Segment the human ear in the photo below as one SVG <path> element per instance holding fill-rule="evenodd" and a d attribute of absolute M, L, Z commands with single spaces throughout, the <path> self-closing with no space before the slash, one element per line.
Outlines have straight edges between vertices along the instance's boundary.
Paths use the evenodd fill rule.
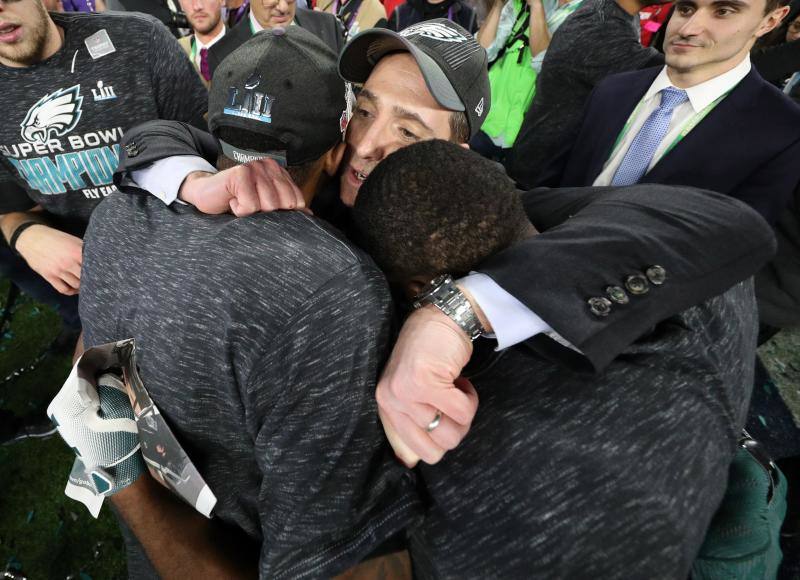
<path fill-rule="evenodd" d="M 764 18 L 756 31 L 756 37 L 759 38 L 764 35 L 775 29 L 787 15 L 790 10 L 790 6 L 784 6 L 774 10 Z"/>
<path fill-rule="evenodd" d="M 336 175 L 343 158 L 346 147 L 346 143 L 339 143 L 331 148 L 325 155 L 323 159 L 324 165 L 323 169 L 326 174 L 332 177 Z"/>

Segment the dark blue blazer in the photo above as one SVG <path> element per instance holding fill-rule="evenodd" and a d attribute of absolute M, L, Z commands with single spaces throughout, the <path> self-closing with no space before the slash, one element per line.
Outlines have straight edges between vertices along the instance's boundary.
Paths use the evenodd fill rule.
<path fill-rule="evenodd" d="M 711 112 L 643 177 L 639 182 L 692 186 L 715 191 L 740 199 L 754 208 L 772 224 L 776 221 L 781 210 L 787 207 L 800 180 L 800 107 L 763 79 L 754 69 Z M 597 178 L 610 155 L 616 139 L 632 111 L 660 72 L 661 66 L 610 76 L 597 85 L 585 107 L 582 121 L 543 173 L 539 184 L 550 186 L 589 186 Z"/>

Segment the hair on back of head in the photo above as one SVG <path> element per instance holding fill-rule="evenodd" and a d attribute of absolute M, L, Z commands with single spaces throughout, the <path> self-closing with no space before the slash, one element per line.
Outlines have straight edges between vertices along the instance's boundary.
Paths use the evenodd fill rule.
<path fill-rule="evenodd" d="M 256 133 L 236 128 L 226 127 L 220 127 L 215 134 L 218 139 L 226 142 L 235 147 L 260 152 L 277 152 L 286 150 L 288 145 L 269 137 Z M 298 165 L 287 165 L 286 169 L 298 187 L 302 188 L 313 175 L 319 159 Z M 224 167 L 217 167 L 222 169 L 238 164 L 224 157 Z"/>
<path fill-rule="evenodd" d="M 460 275 L 468 272 L 488 257 L 512 244 L 529 223 L 516 188 L 499 165 L 451 142 L 432 139 L 397 150 L 376 166 L 360 189 L 352 214 L 360 242 L 393 282 L 403 283 L 415 276 L 432 276 L 442 273 Z"/>

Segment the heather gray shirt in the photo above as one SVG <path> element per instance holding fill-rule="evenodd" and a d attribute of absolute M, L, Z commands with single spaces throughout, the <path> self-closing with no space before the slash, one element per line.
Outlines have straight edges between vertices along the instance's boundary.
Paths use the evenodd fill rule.
<path fill-rule="evenodd" d="M 465 440 L 436 464 L 419 468 L 432 504 L 421 526 L 412 531 L 410 547 L 418 579 L 603 579 L 686 578 L 726 488 L 728 472 L 746 416 L 753 382 L 753 362 L 758 322 L 751 279 L 717 296 L 668 319 L 630 346 L 602 372 L 594 375 L 573 371 L 556 361 L 566 360 L 563 348 L 544 339 L 495 352 L 479 341 L 466 374 L 479 392 L 480 407 Z"/>
<path fill-rule="evenodd" d="M 333 576 L 356 562 L 408 523 L 413 500 L 409 475 L 388 452 L 378 419 L 374 397 L 375 382 L 388 344 L 391 300 L 383 277 L 371 261 L 324 222 L 299 212 L 277 212 L 242 218 L 203 215 L 187 205 L 166 206 L 154 196 L 118 193 L 109 197 L 94 211 L 85 239 L 80 308 L 87 346 L 132 337 L 136 339 L 141 375 L 152 397 L 218 499 L 214 517 L 241 530 L 260 551 L 260 575 L 271 579 Z M 129 545 L 131 577 L 148 576 L 149 567 L 139 547 Z"/>
<path fill-rule="evenodd" d="M 510 176 L 527 188 L 534 187 L 537 178 L 550 159 L 554 156 L 564 138 L 577 124 L 589 95 L 597 83 L 611 74 L 663 64 L 663 55 L 654 49 L 642 46 L 640 42 L 638 17 L 629 15 L 613 0 L 588 0 L 561 25 L 553 36 L 537 80 L 537 90 L 512 151 L 508 167 Z"/>
<path fill-rule="evenodd" d="M 37 203 L 53 214 L 73 219 L 85 225 L 94 207 L 115 189 L 112 177 L 119 158 L 119 143 L 124 132 L 134 125 L 153 119 L 172 119 L 204 126 L 203 115 L 207 108 L 207 91 L 177 42 L 164 25 L 149 16 L 134 13 L 114 14 L 52 13 L 51 17 L 64 32 L 64 45 L 55 55 L 30 67 L 11 68 L 0 65 L 0 84 L 3 88 L 3 121 L 0 130 L 0 213 L 25 210 Z M 93 38 L 103 39 L 107 54 L 89 53 Z"/>

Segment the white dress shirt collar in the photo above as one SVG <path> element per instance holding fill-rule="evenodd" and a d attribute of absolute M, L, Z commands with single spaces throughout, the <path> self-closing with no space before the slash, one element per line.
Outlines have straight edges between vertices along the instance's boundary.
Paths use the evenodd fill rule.
<path fill-rule="evenodd" d="M 196 33 L 194 36 L 194 40 L 196 48 L 198 54 L 204 48 L 209 49 L 220 40 L 222 39 L 226 32 L 225 26 L 223 26 L 219 34 L 213 38 L 206 44 L 200 41 Z"/>
<path fill-rule="evenodd" d="M 254 33 L 260 32 L 260 31 L 264 30 L 264 27 L 260 25 L 252 10 L 249 13 L 249 17 L 250 21 L 251 29 Z"/>
<path fill-rule="evenodd" d="M 729 91 L 739 83 L 751 70 L 749 53 L 739 64 L 729 71 L 692 87 L 685 89 L 694 112 L 698 113 L 715 100 Z M 648 101 L 663 89 L 674 86 L 670 80 L 665 66 L 653 82 L 649 89 L 645 94 L 644 101 Z"/>

